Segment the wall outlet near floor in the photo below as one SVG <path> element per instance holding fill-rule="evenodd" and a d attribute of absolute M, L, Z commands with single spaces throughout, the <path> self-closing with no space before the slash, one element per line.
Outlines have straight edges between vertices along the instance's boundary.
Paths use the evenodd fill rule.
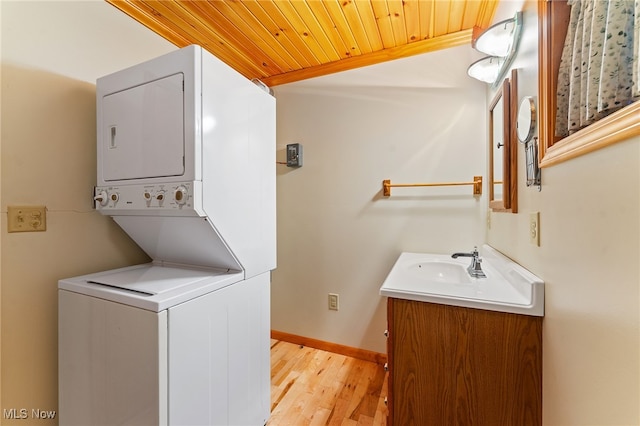
<path fill-rule="evenodd" d="M 540 212 L 531 212 L 529 222 L 529 235 L 530 243 L 536 246 L 540 246 Z"/>
<path fill-rule="evenodd" d="M 329 310 L 333 310 L 338 311 L 339 307 L 339 295 L 334 293 L 329 293 L 328 298 L 328 306 Z"/>
<path fill-rule="evenodd" d="M 39 232 L 46 231 L 46 206 L 8 206 L 8 232 Z"/>

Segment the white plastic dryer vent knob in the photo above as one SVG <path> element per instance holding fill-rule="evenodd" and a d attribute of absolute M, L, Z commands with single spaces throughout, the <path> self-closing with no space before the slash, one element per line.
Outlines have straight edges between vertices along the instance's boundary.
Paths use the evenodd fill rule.
<path fill-rule="evenodd" d="M 104 190 L 100 190 L 94 197 L 94 201 L 95 201 L 101 206 L 106 206 L 108 203 L 108 195 L 106 191 Z"/>

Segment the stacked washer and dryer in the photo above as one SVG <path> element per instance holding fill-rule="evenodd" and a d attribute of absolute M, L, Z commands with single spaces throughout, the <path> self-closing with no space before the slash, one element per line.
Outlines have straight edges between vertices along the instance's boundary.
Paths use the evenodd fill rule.
<path fill-rule="evenodd" d="M 256 85 L 198 46 L 190 46 L 97 80 L 97 184 L 94 197 L 96 210 L 112 217 L 152 259 L 151 263 L 59 280 L 59 419 L 61 425 L 265 425 L 270 413 L 270 271 L 276 267 L 275 212 L 275 99 L 264 86 Z"/>

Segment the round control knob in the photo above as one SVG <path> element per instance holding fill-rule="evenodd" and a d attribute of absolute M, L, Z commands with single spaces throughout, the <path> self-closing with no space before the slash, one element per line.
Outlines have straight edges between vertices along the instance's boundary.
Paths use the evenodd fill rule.
<path fill-rule="evenodd" d="M 148 202 L 151 201 L 152 196 L 150 192 L 149 191 L 145 191 L 143 194 L 144 199 Z"/>
<path fill-rule="evenodd" d="M 107 192 L 105 190 L 101 190 L 94 196 L 94 200 L 101 206 L 105 206 L 107 205 L 109 200 Z"/>
<path fill-rule="evenodd" d="M 119 194 L 117 193 L 112 193 L 110 196 L 110 200 L 114 202 L 115 204 L 119 199 Z"/>
<path fill-rule="evenodd" d="M 161 205 L 165 198 L 165 194 L 164 191 L 159 191 L 156 195 L 156 199 Z"/>
<path fill-rule="evenodd" d="M 188 197 L 188 193 L 187 189 L 183 186 L 180 186 L 175 190 L 174 194 L 174 198 L 177 204 L 180 205 L 184 205 L 186 202 Z"/>

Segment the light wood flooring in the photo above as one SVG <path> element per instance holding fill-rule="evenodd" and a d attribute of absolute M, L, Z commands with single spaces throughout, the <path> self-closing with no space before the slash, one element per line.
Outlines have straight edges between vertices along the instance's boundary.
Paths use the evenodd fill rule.
<path fill-rule="evenodd" d="M 386 393 L 386 374 L 382 365 L 279 340 L 271 340 L 271 416 L 267 426 L 340 425 L 345 426 L 368 425 L 382 426 L 386 424 L 387 409 L 384 400 Z"/>

